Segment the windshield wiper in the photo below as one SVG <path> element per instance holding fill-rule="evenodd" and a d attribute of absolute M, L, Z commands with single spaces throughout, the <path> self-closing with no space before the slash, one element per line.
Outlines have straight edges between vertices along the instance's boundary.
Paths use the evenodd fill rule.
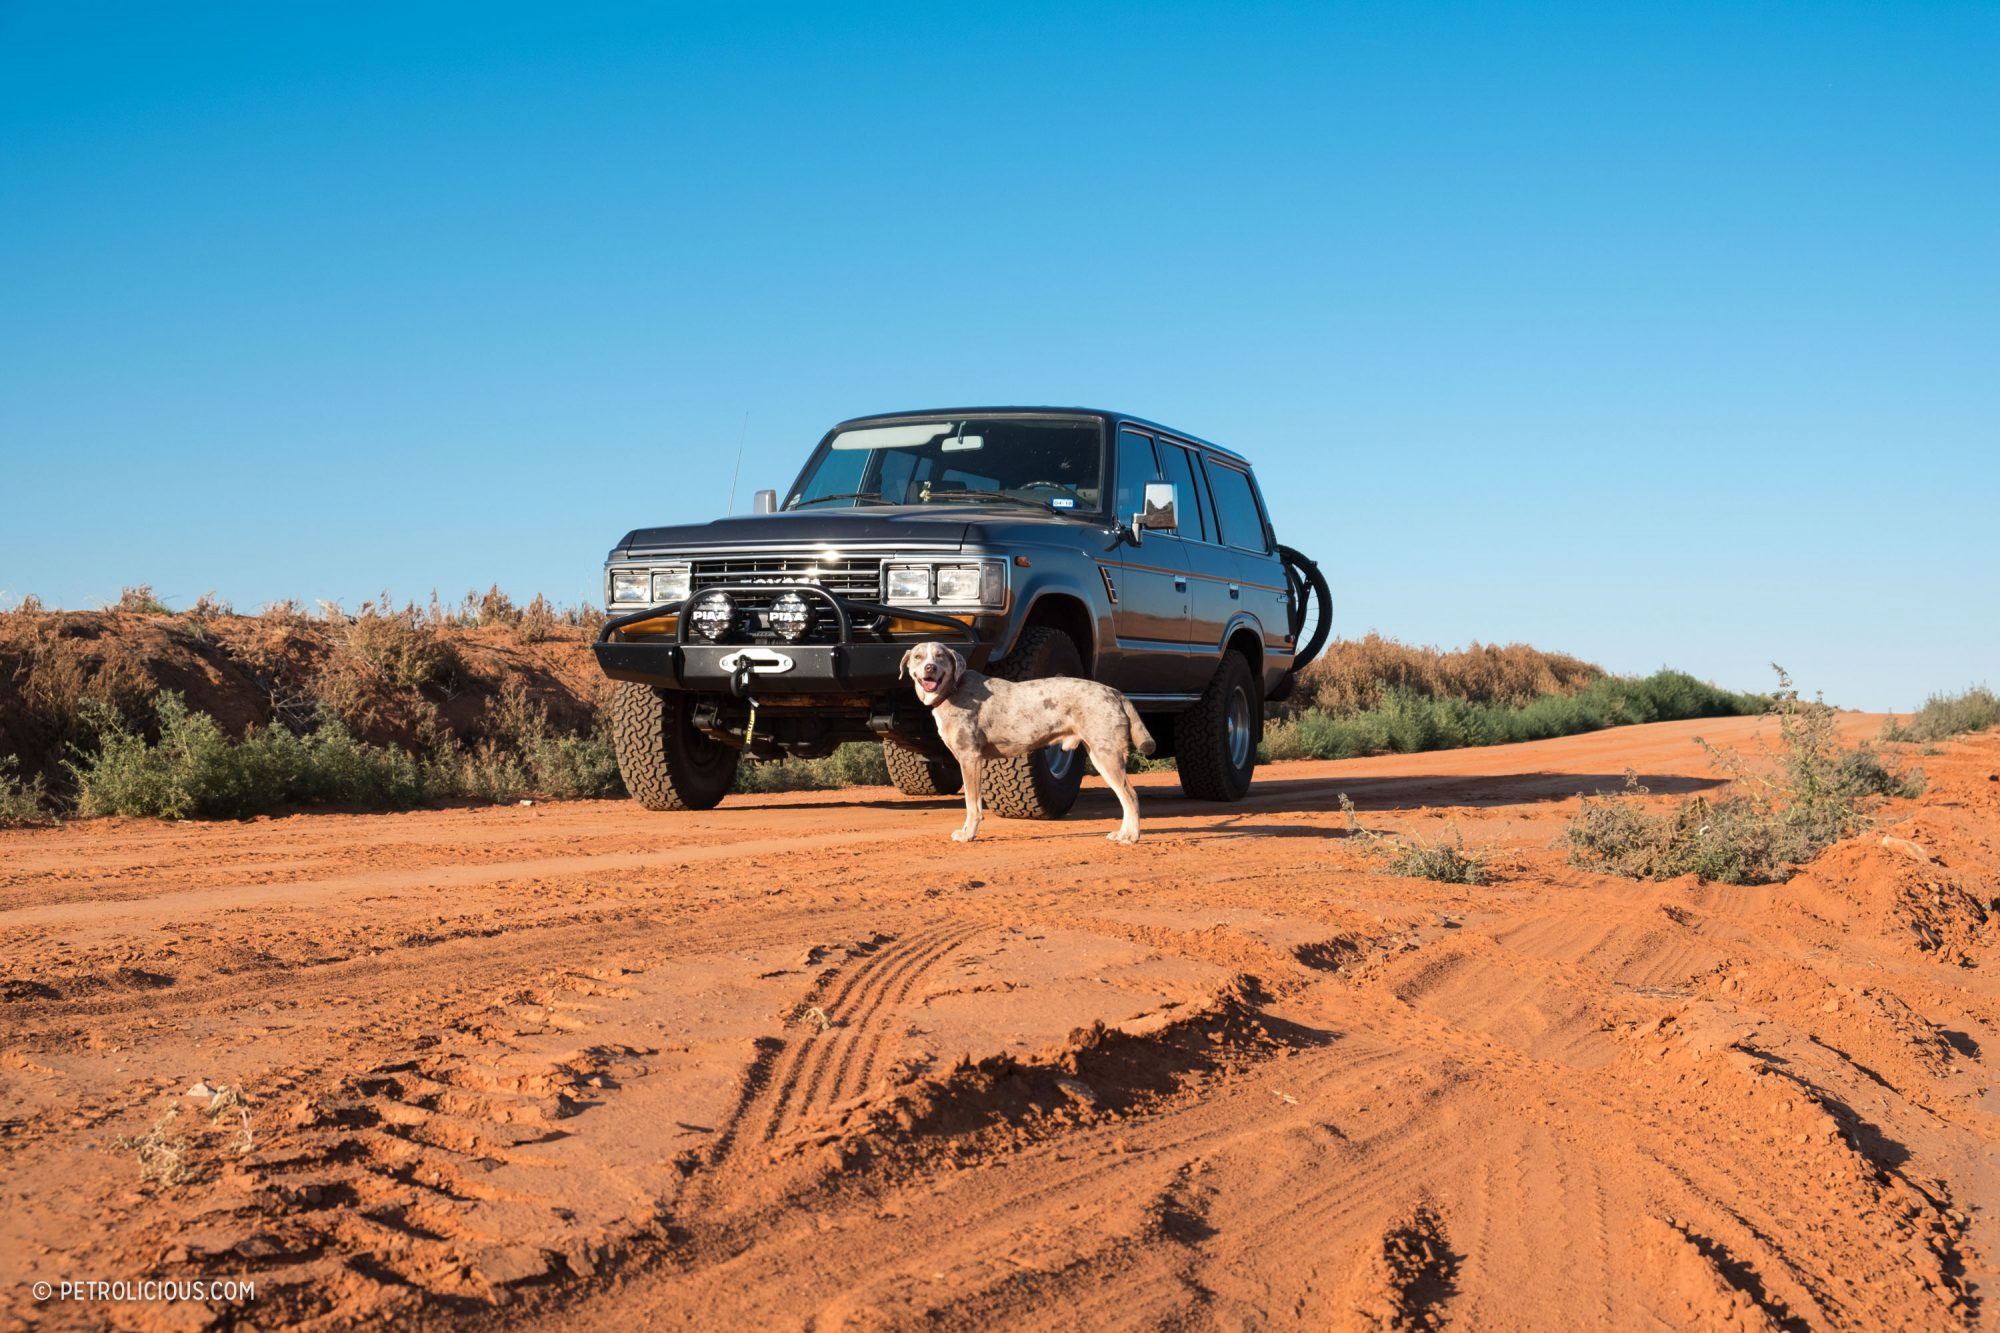
<path fill-rule="evenodd" d="M 794 502 L 789 508 L 796 509 L 841 500 L 868 500 L 880 503 L 888 503 L 882 500 L 878 492 L 856 492 L 820 496 Z"/>
<path fill-rule="evenodd" d="M 999 500 L 1026 506 L 1045 506 L 1045 502 L 1026 499 L 1004 491 L 967 489 L 965 490 L 933 490 L 927 493 L 926 501 L 949 499 Z"/>

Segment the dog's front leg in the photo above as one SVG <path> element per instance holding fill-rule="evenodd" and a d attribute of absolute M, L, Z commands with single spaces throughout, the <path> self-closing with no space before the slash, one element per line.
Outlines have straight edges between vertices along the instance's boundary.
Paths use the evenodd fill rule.
<path fill-rule="evenodd" d="M 963 827 L 952 834 L 954 841 L 969 842 L 976 837 L 982 814 L 982 801 L 981 786 L 983 759 L 978 757 L 968 759 L 961 757 L 960 761 L 966 805 L 966 818 Z"/>

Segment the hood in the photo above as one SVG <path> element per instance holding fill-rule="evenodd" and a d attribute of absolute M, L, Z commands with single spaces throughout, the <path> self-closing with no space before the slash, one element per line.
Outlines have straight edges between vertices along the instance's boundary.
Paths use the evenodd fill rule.
<path fill-rule="evenodd" d="M 806 544 L 843 545 L 888 544 L 955 549 L 978 537 L 980 529 L 1001 522 L 1073 522 L 1051 514 L 1030 516 L 1017 511 L 996 512 L 992 505 L 973 504 L 956 506 L 812 508 L 761 515 L 736 516 L 699 524 L 634 529 L 620 542 L 615 554 L 659 551 L 668 552 Z"/>

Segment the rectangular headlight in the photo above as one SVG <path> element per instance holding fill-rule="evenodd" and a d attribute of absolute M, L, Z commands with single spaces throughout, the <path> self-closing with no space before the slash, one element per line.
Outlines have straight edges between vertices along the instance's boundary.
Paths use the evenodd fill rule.
<path fill-rule="evenodd" d="M 891 566 L 887 572 L 887 600 L 892 603 L 927 602 L 931 601 L 931 572 L 928 566 Z"/>
<path fill-rule="evenodd" d="M 937 569 L 937 596 L 939 602 L 965 604 L 979 603 L 982 597 L 982 573 L 980 565 L 963 566 L 944 566 Z"/>
<path fill-rule="evenodd" d="M 654 569 L 651 578 L 651 600 L 653 604 L 660 605 L 686 600 L 690 590 L 691 574 L 689 565 L 676 565 Z"/>
<path fill-rule="evenodd" d="M 649 579 L 647 572 L 643 570 L 613 572 L 611 583 L 611 599 L 614 604 L 643 605 L 648 599 Z"/>

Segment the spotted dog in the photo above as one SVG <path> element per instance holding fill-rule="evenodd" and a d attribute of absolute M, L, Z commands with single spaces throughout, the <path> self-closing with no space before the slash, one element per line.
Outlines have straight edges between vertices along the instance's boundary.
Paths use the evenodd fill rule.
<path fill-rule="evenodd" d="M 1122 818 L 1118 829 L 1107 835 L 1114 843 L 1131 844 L 1140 836 L 1137 799 L 1125 765 L 1128 746 L 1150 755 L 1156 745 L 1131 703 L 1115 688 L 1093 681 L 1062 676 L 1014 683 L 969 671 L 964 656 L 933 640 L 911 648 L 902 658 L 898 674 L 911 676 L 918 698 L 933 711 L 940 736 L 957 760 L 963 775 L 967 811 L 964 825 L 951 836 L 962 843 L 975 838 L 982 816 L 981 783 L 983 763 L 988 759 L 1023 755 L 1054 744 L 1071 751 L 1081 744 L 1122 805 Z"/>

